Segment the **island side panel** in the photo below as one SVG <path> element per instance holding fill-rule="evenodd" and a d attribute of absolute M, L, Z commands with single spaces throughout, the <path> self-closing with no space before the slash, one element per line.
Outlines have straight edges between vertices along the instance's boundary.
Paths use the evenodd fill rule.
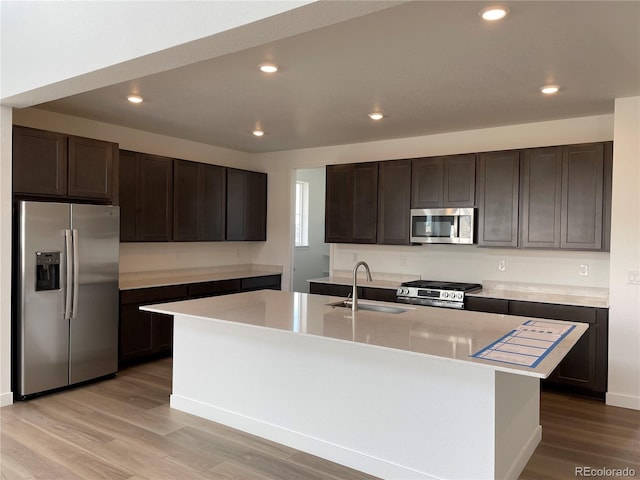
<path fill-rule="evenodd" d="M 496 395 L 496 425 L 496 450 L 495 454 L 496 464 L 495 468 L 496 478 L 517 480 L 537 446 L 541 440 L 542 430 L 539 419 L 540 405 L 540 382 L 538 378 L 518 375 L 497 371 L 495 387 Z"/>
<path fill-rule="evenodd" d="M 175 317 L 172 407 L 278 442 L 383 478 L 495 478 L 495 372 L 489 368 L 385 348 L 226 322 L 179 315 Z"/>

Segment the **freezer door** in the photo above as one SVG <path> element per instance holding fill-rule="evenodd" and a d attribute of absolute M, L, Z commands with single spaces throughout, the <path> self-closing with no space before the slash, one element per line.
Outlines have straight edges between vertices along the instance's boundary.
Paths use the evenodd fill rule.
<path fill-rule="evenodd" d="M 78 273 L 75 279 L 75 296 L 72 303 L 72 317 L 70 321 L 70 383 L 73 384 L 117 372 L 118 342 L 119 299 L 118 281 L 119 269 L 119 207 L 109 206 L 72 204 L 71 209 L 71 226 L 74 233 L 74 249 L 77 253 L 74 270 Z"/>
<path fill-rule="evenodd" d="M 69 322 L 65 318 L 65 296 L 67 292 L 67 254 L 65 244 L 65 232 L 70 222 L 68 205 L 53 203 L 31 202 L 19 202 L 17 212 L 19 233 L 16 256 L 20 263 L 17 268 L 16 301 L 14 313 L 17 343 L 16 381 L 17 395 L 23 396 L 65 386 L 68 381 Z M 60 275 L 56 281 L 50 281 L 50 275 Z M 58 261 L 58 273 L 51 264 Z M 43 260 L 45 253 L 49 259 Z"/>

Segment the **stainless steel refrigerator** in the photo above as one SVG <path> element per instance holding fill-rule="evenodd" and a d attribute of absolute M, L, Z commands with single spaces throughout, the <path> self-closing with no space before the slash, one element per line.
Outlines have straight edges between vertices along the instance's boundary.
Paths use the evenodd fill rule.
<path fill-rule="evenodd" d="M 112 374 L 117 371 L 118 341 L 119 207 L 99 205 L 34 202 L 21 201 L 16 204 L 16 223 L 17 234 L 14 245 L 14 301 L 13 310 L 15 334 L 14 351 L 14 391 L 18 398 L 27 398 L 32 395 Z"/>

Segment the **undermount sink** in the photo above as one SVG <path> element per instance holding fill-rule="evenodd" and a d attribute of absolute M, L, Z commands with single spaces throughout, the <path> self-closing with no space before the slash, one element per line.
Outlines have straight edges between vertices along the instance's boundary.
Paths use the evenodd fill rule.
<path fill-rule="evenodd" d="M 358 302 L 358 310 L 363 310 L 374 311 L 384 313 L 396 314 L 403 313 L 408 311 L 408 309 L 398 307 Z M 333 303 L 326 304 L 329 306 L 334 307 L 338 307 L 347 308 L 351 309 L 351 302 L 346 300 Z"/>

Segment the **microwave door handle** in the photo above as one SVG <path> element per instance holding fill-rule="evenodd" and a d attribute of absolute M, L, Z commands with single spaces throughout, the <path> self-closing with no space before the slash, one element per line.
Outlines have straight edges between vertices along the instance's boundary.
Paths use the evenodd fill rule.
<path fill-rule="evenodd" d="M 452 238 L 456 238 L 458 237 L 460 217 L 460 216 L 455 215 L 457 216 L 454 216 L 454 221 L 452 227 Z"/>

